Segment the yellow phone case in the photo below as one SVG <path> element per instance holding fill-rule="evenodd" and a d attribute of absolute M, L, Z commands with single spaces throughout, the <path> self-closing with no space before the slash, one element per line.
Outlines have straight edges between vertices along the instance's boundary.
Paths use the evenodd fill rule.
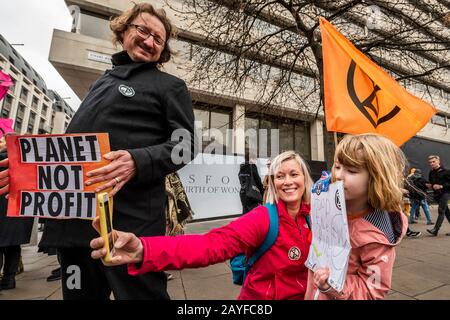
<path fill-rule="evenodd" d="M 114 247 L 114 241 L 113 237 L 109 238 L 108 234 L 112 232 L 113 228 L 112 221 L 113 203 L 113 199 L 109 197 L 107 192 L 102 192 L 97 195 L 97 200 L 99 209 L 100 225 L 100 232 L 103 239 L 105 243 L 104 247 L 107 251 L 106 256 L 102 259 L 106 262 L 110 262 L 112 257 L 112 251 Z M 107 215 L 109 211 L 109 220 Z M 108 226 L 108 221 L 109 223 L 109 229 Z"/>

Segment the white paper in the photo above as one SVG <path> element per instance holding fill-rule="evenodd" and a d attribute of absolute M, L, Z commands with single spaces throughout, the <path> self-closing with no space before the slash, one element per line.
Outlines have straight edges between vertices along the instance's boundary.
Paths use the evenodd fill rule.
<path fill-rule="evenodd" d="M 329 185 L 328 192 L 318 192 L 312 193 L 311 200 L 311 217 L 312 231 L 313 235 L 308 257 L 305 265 L 313 271 L 321 267 L 328 267 L 330 270 L 330 276 L 328 280 L 329 285 L 339 292 L 343 290 L 345 283 L 349 257 L 351 248 L 349 236 L 343 184 L 341 181 Z"/>

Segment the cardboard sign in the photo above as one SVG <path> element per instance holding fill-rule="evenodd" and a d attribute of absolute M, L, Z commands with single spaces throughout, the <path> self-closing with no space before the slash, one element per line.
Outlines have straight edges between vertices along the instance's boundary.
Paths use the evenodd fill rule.
<path fill-rule="evenodd" d="M 313 237 L 309 252 L 308 258 L 305 264 L 310 270 L 314 271 L 320 267 L 328 267 L 330 270 L 330 275 L 328 281 L 329 285 L 339 292 L 343 290 L 347 273 L 348 263 L 351 247 L 350 243 L 343 185 L 342 181 L 328 185 L 328 190 L 323 192 L 320 186 L 312 193 L 311 200 L 311 220 Z"/>
<path fill-rule="evenodd" d="M 9 167 L 10 184 L 7 216 L 13 217 L 66 218 L 94 219 L 98 211 L 95 190 L 99 184 L 85 186 L 87 172 L 107 165 L 110 162 L 102 158 L 110 150 L 108 133 L 93 133 L 91 134 L 40 135 L 7 136 L 7 144 Z"/>

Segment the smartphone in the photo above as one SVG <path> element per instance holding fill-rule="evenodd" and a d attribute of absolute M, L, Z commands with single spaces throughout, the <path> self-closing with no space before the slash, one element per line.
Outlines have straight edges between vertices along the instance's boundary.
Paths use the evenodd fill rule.
<path fill-rule="evenodd" d="M 113 231 L 112 220 L 112 198 L 109 197 L 107 192 L 102 192 L 97 195 L 97 199 L 99 208 L 100 226 L 100 231 L 101 235 L 105 242 L 104 247 L 106 250 L 106 256 L 102 259 L 106 262 L 110 262 L 112 257 L 114 253 L 114 241 L 112 231 Z"/>

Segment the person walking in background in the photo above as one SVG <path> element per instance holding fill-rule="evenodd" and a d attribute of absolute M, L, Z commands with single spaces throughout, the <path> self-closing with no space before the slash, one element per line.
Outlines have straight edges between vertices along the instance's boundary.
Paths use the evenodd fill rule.
<path fill-rule="evenodd" d="M 242 213 L 244 214 L 250 211 L 263 203 L 263 198 L 264 190 L 258 170 L 256 164 L 248 160 L 240 165 L 240 169 L 238 175 L 241 187 L 240 192 L 240 196 L 241 202 L 243 209 Z"/>
<path fill-rule="evenodd" d="M 420 237 L 422 233 L 419 231 L 414 231 L 410 229 L 409 224 L 409 219 L 411 211 L 411 201 L 409 198 L 409 193 L 407 181 L 407 177 L 404 178 L 403 188 L 401 188 L 402 194 L 402 211 L 405 216 L 408 217 L 408 225 L 406 233 L 407 238 L 408 237 L 415 238 Z"/>
<path fill-rule="evenodd" d="M 430 171 L 429 176 L 429 182 L 427 185 L 428 188 L 433 190 L 435 199 L 438 204 L 438 215 L 434 229 L 427 229 L 427 232 L 434 236 L 437 236 L 445 217 L 446 217 L 450 224 L 450 211 L 448 206 L 448 202 L 450 199 L 450 171 L 445 169 L 440 162 L 440 157 L 436 155 L 430 155 L 428 158 L 428 162 L 432 170 Z M 445 235 L 450 236 L 450 232 Z"/>
<path fill-rule="evenodd" d="M 406 183 L 408 191 L 409 191 L 408 195 L 411 202 L 411 206 L 409 220 L 409 224 L 414 224 L 418 218 L 418 212 L 421 206 L 422 207 L 427 221 L 427 225 L 433 225 L 430 211 L 427 200 L 427 196 L 426 192 L 427 188 L 427 181 L 422 177 L 422 173 L 420 169 L 413 168 L 413 173 L 406 179 Z"/>

